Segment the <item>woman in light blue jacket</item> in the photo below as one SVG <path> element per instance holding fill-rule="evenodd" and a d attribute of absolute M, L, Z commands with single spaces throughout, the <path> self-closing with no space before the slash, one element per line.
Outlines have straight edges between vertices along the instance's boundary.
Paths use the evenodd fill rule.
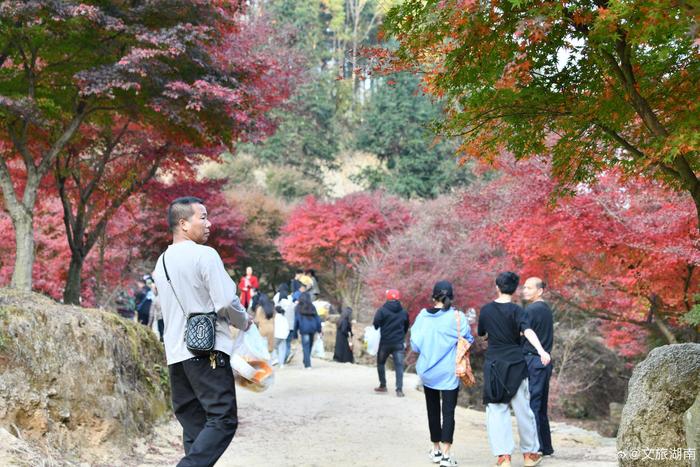
<path fill-rule="evenodd" d="M 472 343 L 474 339 L 471 334 L 467 316 L 452 307 L 453 293 L 452 283 L 446 281 L 439 281 L 434 286 L 432 296 L 434 303 L 433 308 L 423 309 L 416 318 L 411 329 L 411 348 L 420 354 L 416 364 L 416 370 L 423 383 L 427 410 L 430 435 L 433 448 L 429 454 L 432 461 L 443 467 L 457 466 L 457 462 L 450 455 L 450 450 L 453 440 L 455 422 L 454 415 L 459 389 L 459 381 L 456 375 L 456 356 L 458 335 L 457 322 L 457 314 L 461 315 L 459 334 Z"/>

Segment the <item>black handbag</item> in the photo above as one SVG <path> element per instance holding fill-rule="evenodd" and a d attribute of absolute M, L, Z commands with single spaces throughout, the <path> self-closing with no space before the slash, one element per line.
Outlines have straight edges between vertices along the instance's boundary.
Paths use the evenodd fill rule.
<path fill-rule="evenodd" d="M 216 326 L 217 316 L 215 312 L 187 314 L 184 309 L 179 299 L 171 282 L 165 263 L 165 253 L 163 253 L 162 262 L 167 281 L 169 284 L 186 320 L 186 324 L 184 334 L 184 340 L 187 348 L 193 355 L 200 356 L 210 355 L 215 349 Z"/>

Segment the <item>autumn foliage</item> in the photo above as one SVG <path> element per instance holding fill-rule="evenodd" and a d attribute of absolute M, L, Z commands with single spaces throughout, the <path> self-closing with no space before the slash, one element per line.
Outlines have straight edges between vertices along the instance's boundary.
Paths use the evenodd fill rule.
<path fill-rule="evenodd" d="M 700 217 L 700 141 L 697 136 L 700 117 L 700 30 L 697 26 L 697 8 L 675 0 L 583 2 L 536 0 L 532 1 L 408 0 L 391 9 L 384 24 L 385 34 L 398 40 L 396 51 L 380 50 L 375 53 L 387 70 L 413 70 L 422 74 L 425 90 L 443 101 L 447 109 L 440 130 L 462 138 L 462 157 L 494 162 L 505 149 L 519 159 L 551 157 L 550 169 L 560 188 L 574 189 L 579 182 L 590 182 L 610 168 L 622 173 L 663 181 L 666 185 L 685 192 L 693 200 L 696 216 Z"/>
<path fill-rule="evenodd" d="M 627 179 L 614 172 L 604 173 L 596 184 L 579 186 L 576 195 L 551 202 L 557 184 L 550 179 L 548 163 L 537 160 L 516 163 L 512 157 L 502 156 L 497 160 L 499 173 L 485 177 L 470 186 L 456 199 L 440 198 L 414 211 L 414 222 L 407 230 L 390 235 L 382 249 L 374 250 L 360 270 L 377 304 L 383 300 L 383 291 L 387 286 L 398 287 L 412 317 L 429 302 L 433 282 L 445 277 L 455 284 L 456 303 L 460 308 L 479 307 L 495 295 L 494 280 L 499 270 L 512 269 L 524 276 L 537 275 L 549 282 L 549 298 L 565 310 L 599 321 L 609 344 L 629 356 L 646 350 L 646 338 L 651 331 L 669 343 L 697 335 L 697 330 L 681 321 L 681 317 L 691 310 L 700 291 L 700 283 L 697 223 L 690 200 L 677 193 L 670 192 L 658 183 L 642 179 Z"/>
<path fill-rule="evenodd" d="M 213 157 L 241 140 L 262 138 L 275 128 L 267 113 L 287 100 L 297 83 L 300 70 L 299 57 L 288 48 L 285 38 L 277 35 L 265 18 L 247 15 L 242 3 L 232 2 L 155 1 L 142 4 L 123 2 L 4 2 L 0 7 L 0 116 L 0 179 L 5 207 L 12 220 L 16 236 L 16 265 L 11 284 L 21 288 L 31 288 L 34 253 L 34 211 L 41 182 L 49 175 L 54 175 L 61 197 L 71 258 L 65 300 L 78 302 L 82 265 L 111 218 L 130 196 L 140 191 L 159 169 L 178 172 L 202 157 Z"/>
<path fill-rule="evenodd" d="M 362 192 L 349 195 L 335 201 L 323 202 L 312 196 L 308 197 L 291 212 L 286 223 L 281 230 L 278 246 L 284 260 L 293 265 L 316 269 L 329 275 L 327 284 L 334 294 L 337 302 L 356 303 L 361 284 L 357 281 L 357 267 L 371 251 L 381 246 L 392 233 L 403 230 L 411 220 L 410 213 L 398 199 L 381 192 L 366 193 Z"/>

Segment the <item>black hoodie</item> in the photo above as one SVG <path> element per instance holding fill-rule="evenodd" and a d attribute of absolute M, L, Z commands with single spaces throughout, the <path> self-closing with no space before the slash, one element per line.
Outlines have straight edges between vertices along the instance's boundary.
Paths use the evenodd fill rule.
<path fill-rule="evenodd" d="M 408 313 L 403 308 L 399 300 L 389 300 L 380 308 L 376 312 L 373 323 L 375 329 L 381 329 L 380 346 L 392 346 L 404 343 L 406 334 L 409 327 Z"/>

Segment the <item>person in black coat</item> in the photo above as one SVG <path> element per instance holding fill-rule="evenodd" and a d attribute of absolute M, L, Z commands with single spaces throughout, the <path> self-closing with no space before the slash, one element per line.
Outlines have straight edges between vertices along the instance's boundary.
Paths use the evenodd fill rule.
<path fill-rule="evenodd" d="M 301 334 L 303 354 L 303 362 L 305 368 L 311 368 L 311 352 L 314 340 L 314 334 L 322 332 L 322 325 L 316 309 L 312 302 L 309 294 L 305 292 L 300 295 L 295 310 L 294 338 Z"/>
<path fill-rule="evenodd" d="M 150 316 L 150 310 L 152 302 L 150 291 L 151 291 L 146 282 L 152 279 L 150 275 L 144 275 L 142 279 L 137 281 L 139 288 L 138 292 L 135 294 L 136 308 L 138 320 L 141 324 L 148 325 Z"/>
<path fill-rule="evenodd" d="M 405 350 L 405 339 L 409 326 L 408 312 L 403 308 L 399 300 L 399 290 L 391 289 L 386 291 L 386 303 L 376 311 L 373 323 L 374 328 L 380 330 L 380 342 L 377 357 L 377 368 L 380 385 L 373 390 L 382 393 L 387 392 L 385 369 L 386 361 L 391 354 L 393 359 L 396 375 L 396 397 L 403 397 L 402 387 Z"/>
<path fill-rule="evenodd" d="M 335 349 L 333 358 L 334 360 L 342 363 L 347 362 L 354 363 L 354 357 L 352 351 L 352 343 L 351 339 L 353 335 L 352 330 L 351 319 L 352 309 L 349 307 L 344 307 L 337 324 L 335 345 Z"/>

